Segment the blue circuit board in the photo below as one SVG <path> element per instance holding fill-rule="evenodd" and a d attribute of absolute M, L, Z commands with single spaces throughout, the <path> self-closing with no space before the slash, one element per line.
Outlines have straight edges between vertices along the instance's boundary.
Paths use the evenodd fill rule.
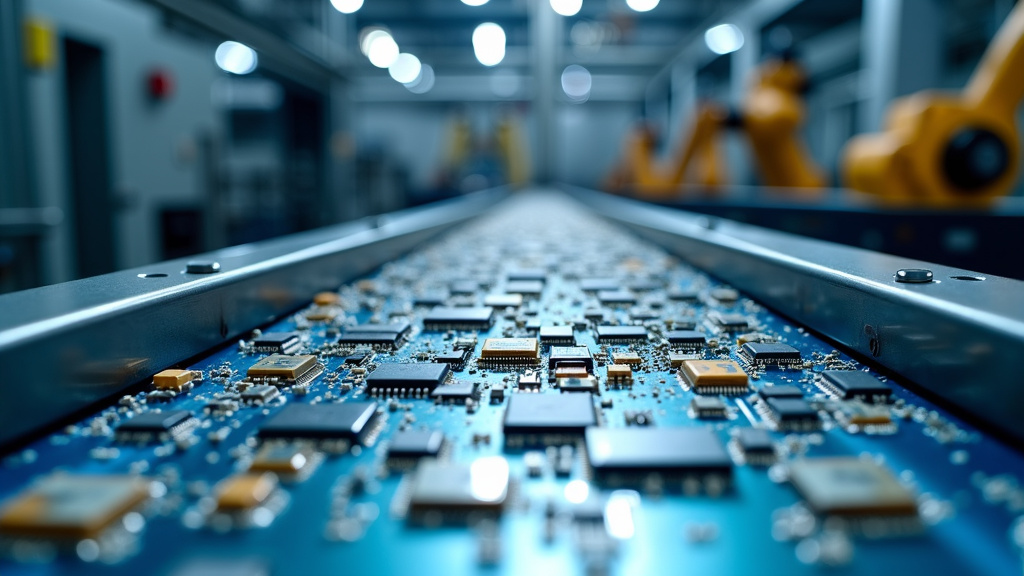
<path fill-rule="evenodd" d="M 453 229 L 433 243 L 333 292 L 240 342 L 229 343 L 171 376 L 187 383 L 149 384 L 94 415 L 6 456 L 0 478 L 0 575 L 155 574 L 165 575 L 460 574 L 1021 574 L 1024 539 L 1024 458 L 1011 449 L 784 317 L 558 196 L 509 200 L 478 221 Z M 299 405 L 325 407 L 372 402 L 360 435 L 267 434 L 280 411 Z M 509 406 L 523 396 L 556 398 L 534 434 L 514 430 L 523 447 L 505 435 Z M 869 373 L 892 394 L 849 399 L 822 380 L 824 370 Z M 537 341 L 539 328 L 571 326 L 570 344 L 588 349 L 589 361 L 552 364 L 552 344 Z M 401 376 L 373 391 L 374 373 L 391 364 L 437 366 L 442 382 L 405 382 Z M 393 445 L 400 431 L 436 432 L 430 453 L 402 458 Z M 569 398 L 584 398 L 594 422 L 586 432 L 558 428 Z M 797 387 L 795 420 L 768 404 L 759 391 L 785 385 Z M 258 350 L 262 337 L 280 334 L 285 371 L 249 371 L 276 352 Z M 491 301 L 491 316 L 478 326 L 476 320 L 438 317 L 437 306 L 471 310 Z M 755 454 L 736 438 L 742 428 L 764 430 L 771 444 Z M 668 341 L 671 330 L 700 331 L 706 341 L 678 346 Z M 709 387 L 695 369 L 702 360 L 730 378 Z M 599 327 L 640 327 L 640 337 L 598 338 Z M 759 361 L 741 343 L 786 344 Z M 461 384 L 471 391 L 444 401 L 430 391 Z M 710 431 L 685 442 L 671 433 L 680 429 Z M 709 451 L 728 456 L 711 467 L 699 459 Z M 618 459 L 630 462 L 628 472 L 601 466 Z M 627 443 L 603 445 L 595 429 Z M 125 425 L 150 414 L 150 427 Z M 748 379 L 736 389 L 733 365 Z M 181 418 L 162 425 L 154 414 Z"/>

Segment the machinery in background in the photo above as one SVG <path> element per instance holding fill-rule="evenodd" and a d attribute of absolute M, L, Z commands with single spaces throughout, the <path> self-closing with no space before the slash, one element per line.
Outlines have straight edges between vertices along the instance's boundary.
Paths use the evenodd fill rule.
<path fill-rule="evenodd" d="M 845 184 L 851 188 L 878 195 L 888 200 L 942 204 L 980 203 L 1008 193 L 1015 182 L 1018 169 L 1019 143 L 1014 113 L 1024 95 L 1024 4 L 1018 3 L 996 35 L 964 90 L 959 95 L 930 92 L 920 92 L 896 101 L 889 110 L 885 132 L 854 137 L 843 152 Z"/>
<path fill-rule="evenodd" d="M 807 190 L 824 187 L 826 180 L 824 173 L 811 158 L 799 134 L 805 115 L 803 96 L 807 84 L 804 70 L 791 56 L 771 57 L 761 65 L 740 110 L 732 111 L 719 104 L 708 102 L 698 107 L 689 135 L 677 156 L 677 163 L 670 167 L 658 166 L 655 160 L 655 135 L 650 127 L 642 126 L 628 137 L 623 163 L 616 167 L 609 179 L 608 188 L 614 191 L 632 190 L 639 196 L 650 198 L 667 198 L 679 195 L 682 187 L 688 185 L 711 191 L 725 182 L 724 167 L 718 147 L 718 138 L 723 129 L 742 129 L 750 144 L 762 185 Z"/>

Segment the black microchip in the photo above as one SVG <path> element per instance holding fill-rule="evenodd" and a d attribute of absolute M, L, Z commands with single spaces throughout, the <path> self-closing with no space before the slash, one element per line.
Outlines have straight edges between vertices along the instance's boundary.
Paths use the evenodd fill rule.
<path fill-rule="evenodd" d="M 559 395 L 518 393 L 510 396 L 504 418 L 503 427 L 506 444 L 513 447 L 540 445 L 556 445 L 573 442 L 573 439 L 582 436 L 586 428 L 597 424 L 595 411 L 591 394 L 563 394 Z"/>
<path fill-rule="evenodd" d="M 639 340 L 644 341 L 648 339 L 648 333 L 646 328 L 642 326 L 616 326 L 602 325 L 596 327 L 596 334 L 599 342 L 622 340 Z"/>
<path fill-rule="evenodd" d="M 411 327 L 411 323 L 405 319 L 401 321 L 384 324 L 376 323 L 371 323 L 348 327 L 345 328 L 345 333 L 349 334 L 364 333 L 404 335 Z"/>
<path fill-rule="evenodd" d="M 737 443 L 741 449 L 746 454 L 774 454 L 774 444 L 769 433 L 762 429 L 745 427 L 739 429 L 736 438 Z"/>
<path fill-rule="evenodd" d="M 604 304 L 636 304 L 636 297 L 630 292 L 623 290 L 613 290 L 611 291 L 599 291 L 597 295 L 599 301 Z"/>
<path fill-rule="evenodd" d="M 376 347 L 386 347 L 397 348 L 401 338 L 399 334 L 391 333 L 356 332 L 343 334 L 338 339 L 336 343 L 355 346 L 360 345 L 364 345 Z"/>
<path fill-rule="evenodd" d="M 542 344 L 575 344 L 574 331 L 573 326 L 542 326 L 539 331 L 539 339 Z"/>
<path fill-rule="evenodd" d="M 581 290 L 589 292 L 611 292 L 616 291 L 621 287 L 618 281 L 612 278 L 585 278 L 580 280 Z"/>
<path fill-rule="evenodd" d="M 490 327 L 493 323 L 494 318 L 493 309 L 489 307 L 467 307 L 463 308 L 447 307 L 436 307 L 423 318 L 425 329 L 485 329 Z"/>
<path fill-rule="evenodd" d="M 831 388 L 836 395 L 844 399 L 860 398 L 867 399 L 878 397 L 889 398 L 892 393 L 892 388 L 868 373 L 856 370 L 842 371 L 829 370 L 822 372 L 822 383 Z"/>
<path fill-rule="evenodd" d="M 526 330 L 531 332 L 535 332 L 539 331 L 542 326 L 542 321 L 538 318 L 532 318 L 526 322 L 525 326 Z"/>
<path fill-rule="evenodd" d="M 473 295 L 479 288 L 479 283 L 472 280 L 459 280 L 451 283 L 450 290 L 451 294 L 456 295 Z"/>
<path fill-rule="evenodd" d="M 669 299 L 680 301 L 690 301 L 697 300 L 699 296 L 699 292 L 693 289 L 673 288 L 668 291 L 667 295 Z"/>
<path fill-rule="evenodd" d="M 583 315 L 585 319 L 600 320 L 604 320 L 606 313 L 604 309 L 598 308 L 589 308 L 584 311 Z"/>
<path fill-rule="evenodd" d="M 651 320 L 659 318 L 660 314 L 652 309 L 648 308 L 638 308 L 631 309 L 630 314 L 630 320 L 639 321 Z"/>
<path fill-rule="evenodd" d="M 544 283 L 540 281 L 515 281 L 513 282 L 508 282 L 505 287 L 505 292 L 511 294 L 532 295 L 530 296 L 538 295 L 543 291 Z"/>
<path fill-rule="evenodd" d="M 722 399 L 714 396 L 701 396 L 699 395 L 694 397 L 690 404 L 694 414 L 699 418 L 724 418 L 726 415 L 726 404 Z"/>
<path fill-rule="evenodd" d="M 613 480 L 610 484 L 640 487 L 650 474 L 659 473 L 663 478 L 676 479 L 695 474 L 731 474 L 732 462 L 716 433 L 708 428 L 652 428 L 648 427 L 604 428 L 590 427 L 585 433 L 588 460 L 599 481 Z"/>
<path fill-rule="evenodd" d="M 274 386 L 265 384 L 250 386 L 240 393 L 241 400 L 251 403 L 259 402 L 264 403 L 280 395 L 279 390 Z"/>
<path fill-rule="evenodd" d="M 547 274 L 545 270 L 537 268 L 526 268 L 511 271 L 507 274 L 507 278 L 510 282 L 517 281 L 533 281 L 546 282 Z"/>
<path fill-rule="evenodd" d="M 440 431 L 434 430 L 403 430 L 393 435 L 388 449 L 388 458 L 407 460 L 428 457 L 438 457 L 445 440 L 444 434 Z"/>
<path fill-rule="evenodd" d="M 301 343 L 299 337 L 296 333 L 266 333 L 257 338 L 254 338 L 252 342 L 254 349 L 259 352 L 289 354 L 299 348 Z"/>
<path fill-rule="evenodd" d="M 766 386 L 758 390 L 758 395 L 765 400 L 772 398 L 793 398 L 800 399 L 804 397 L 803 393 L 797 386 L 791 385 L 775 385 L 771 386 Z"/>
<path fill-rule="evenodd" d="M 704 346 L 706 342 L 706 335 L 700 332 L 691 330 L 671 330 L 665 335 L 670 344 L 674 344 L 683 345 L 689 347 L 697 347 Z"/>
<path fill-rule="evenodd" d="M 314 404 L 292 403 L 287 405 L 259 428 L 259 437 L 265 439 L 349 440 L 354 443 L 363 441 L 378 417 L 376 402 L 343 402 Z"/>
<path fill-rule="evenodd" d="M 368 355 L 360 353 L 351 355 L 345 358 L 344 364 L 349 365 L 357 365 L 362 364 L 365 360 Z"/>
<path fill-rule="evenodd" d="M 439 386 L 432 391 L 431 397 L 443 403 L 454 402 L 464 404 L 466 400 L 478 398 L 478 384 L 474 382 L 463 381 L 448 385 Z"/>
<path fill-rule="evenodd" d="M 162 412 L 148 412 L 140 414 L 121 424 L 117 428 L 117 432 L 133 434 L 145 433 L 154 434 L 170 432 L 176 427 L 189 420 L 192 416 L 191 412 L 184 410 L 173 410 Z"/>
<path fill-rule="evenodd" d="M 798 398 L 769 398 L 767 402 L 776 420 L 781 423 L 817 422 L 819 419 L 818 412 L 805 400 Z"/>
<path fill-rule="evenodd" d="M 576 362 L 584 364 L 588 370 L 593 370 L 593 358 L 589 350 L 586 346 L 552 346 L 549 357 L 549 369 L 554 369 L 559 363 Z"/>
<path fill-rule="evenodd" d="M 435 306 L 442 305 L 447 301 L 448 297 L 447 293 L 429 293 L 416 296 L 413 299 L 413 306 Z"/>
<path fill-rule="evenodd" d="M 751 362 L 766 364 L 787 364 L 801 361 L 801 355 L 799 351 L 791 346 L 782 343 L 768 342 L 746 342 L 741 348 L 740 353 Z"/>
<path fill-rule="evenodd" d="M 440 363 L 448 364 L 454 369 L 461 367 L 465 362 L 469 354 L 469 350 L 465 349 L 460 350 L 456 350 L 440 353 L 435 356 L 434 361 Z"/>
<path fill-rule="evenodd" d="M 449 371 L 449 365 L 442 363 L 390 363 L 381 365 L 366 377 L 367 388 L 371 390 L 394 389 L 398 390 L 421 389 L 427 389 L 432 390 L 442 384 Z"/>
<path fill-rule="evenodd" d="M 748 318 L 740 314 L 731 314 L 715 313 L 711 315 L 711 320 L 726 331 L 734 331 L 747 329 L 749 325 L 749 321 Z"/>

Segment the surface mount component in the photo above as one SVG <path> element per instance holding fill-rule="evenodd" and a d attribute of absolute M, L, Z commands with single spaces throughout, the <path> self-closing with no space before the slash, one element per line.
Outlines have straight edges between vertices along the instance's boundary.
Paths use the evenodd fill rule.
<path fill-rule="evenodd" d="M 367 390 L 372 394 L 421 395 L 427 394 L 443 383 L 450 370 L 448 364 L 440 363 L 403 363 L 399 364 L 382 364 L 366 377 Z"/>
<path fill-rule="evenodd" d="M 707 491 L 717 494 L 726 489 L 732 468 L 732 462 L 716 433 L 708 428 L 657 428 L 632 427 L 628 428 L 587 428 L 585 441 L 588 461 L 596 479 L 604 486 L 642 488 L 648 481 L 662 482 L 667 490 L 683 490 L 687 479 L 696 480 L 698 484 L 684 488 L 694 492 L 702 483 Z"/>
<path fill-rule="evenodd" d="M 581 438 L 586 427 L 597 425 L 596 416 L 591 394 L 563 394 L 559 395 L 539 394 L 514 394 L 509 398 L 503 421 L 503 428 L 506 446 L 515 449 L 574 443 Z"/>
<path fill-rule="evenodd" d="M 892 395 L 892 388 L 867 372 L 849 370 L 845 371 L 829 370 L 821 373 L 818 383 L 824 389 L 838 398 L 847 399 L 857 398 L 872 401 L 886 401 Z"/>
<path fill-rule="evenodd" d="M 292 403 L 287 405 L 259 427 L 258 435 L 262 440 L 279 439 L 293 440 L 303 439 L 333 443 L 340 441 L 351 444 L 372 443 L 378 418 L 376 402 L 347 401 L 342 403 L 315 404 Z"/>
<path fill-rule="evenodd" d="M 722 394 L 741 394 L 749 390 L 748 376 L 736 362 L 731 360 L 684 360 L 681 365 L 679 372 L 680 378 L 685 386 L 699 393 Z"/>

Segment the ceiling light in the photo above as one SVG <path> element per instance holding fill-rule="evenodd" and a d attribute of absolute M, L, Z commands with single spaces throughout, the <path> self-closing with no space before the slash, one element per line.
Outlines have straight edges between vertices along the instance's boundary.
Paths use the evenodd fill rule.
<path fill-rule="evenodd" d="M 582 0 L 550 0 L 551 8 L 557 13 L 563 16 L 569 17 L 578 14 L 582 7 Z"/>
<path fill-rule="evenodd" d="M 390 34 L 385 33 L 382 35 L 378 35 L 368 42 L 367 51 L 367 57 L 373 65 L 379 68 L 387 68 L 399 57 L 399 47 Z"/>
<path fill-rule="evenodd" d="M 727 54 L 738 50 L 744 45 L 744 38 L 741 30 L 736 26 L 732 24 L 722 24 L 711 28 L 706 31 L 704 36 L 706 44 L 711 51 L 717 54 Z"/>
<path fill-rule="evenodd" d="M 480 63 L 486 66 L 493 66 L 498 64 L 504 59 L 506 48 L 506 35 L 502 27 L 494 23 L 483 23 L 476 27 L 472 36 L 472 41 L 476 57 Z"/>
<path fill-rule="evenodd" d="M 215 53 L 215 60 L 217 64 L 222 70 L 239 75 L 249 74 L 256 69 L 258 62 L 258 58 L 256 52 L 251 48 L 243 44 L 232 41 L 226 41 L 219 45 Z"/>
<path fill-rule="evenodd" d="M 660 0 L 625 0 L 628 6 L 635 11 L 640 12 L 647 12 L 655 8 L 659 4 Z"/>
<path fill-rule="evenodd" d="M 356 12 L 363 6 L 364 0 L 330 0 L 333 7 L 340 12 L 346 14 L 351 14 Z"/>
<path fill-rule="evenodd" d="M 420 73 L 417 79 L 410 83 L 405 84 L 405 87 L 411 92 L 417 94 L 423 94 L 429 91 L 433 88 L 435 81 L 435 74 L 431 66 L 427 64 L 423 64 L 421 67 Z"/>
<path fill-rule="evenodd" d="M 487 3 L 489 1 L 487 0 L 462 0 L 463 3 L 469 6 L 481 6 Z"/>
<path fill-rule="evenodd" d="M 395 60 L 388 69 L 389 73 L 393 79 L 403 84 L 414 82 L 419 76 L 421 71 L 422 65 L 420 61 L 415 55 L 407 53 L 401 53 Z"/>
<path fill-rule="evenodd" d="M 577 65 L 569 65 L 564 70 L 561 76 L 561 82 L 562 88 L 567 97 L 574 102 L 582 103 L 589 99 L 592 86 L 592 77 L 589 71 L 584 67 Z"/>

